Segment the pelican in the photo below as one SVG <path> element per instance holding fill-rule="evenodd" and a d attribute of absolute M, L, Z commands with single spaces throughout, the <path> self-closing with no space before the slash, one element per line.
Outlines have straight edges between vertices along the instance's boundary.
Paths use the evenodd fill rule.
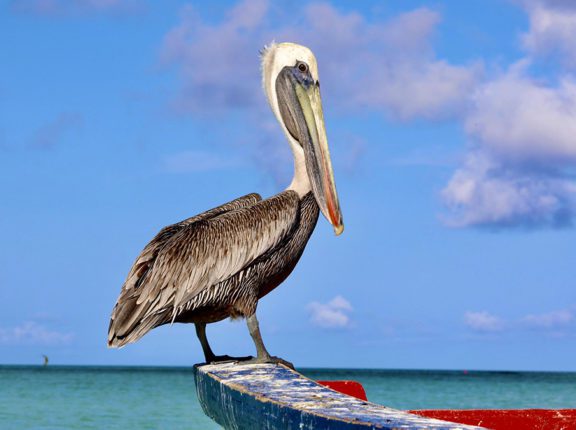
<path fill-rule="evenodd" d="M 257 358 L 247 357 L 253 362 L 279 363 L 284 361 L 269 354 L 263 343 L 256 314 L 258 301 L 284 281 L 294 269 L 316 225 L 320 210 L 332 225 L 337 236 L 343 232 L 343 224 L 327 142 L 321 100 L 317 61 L 309 48 L 292 43 L 273 44 L 263 49 L 261 60 L 264 91 L 273 112 L 280 124 L 294 155 L 294 176 L 289 186 L 281 193 L 264 200 L 256 193 L 249 194 L 200 214 L 164 228 L 146 245 L 129 272 L 111 316 L 108 337 L 108 347 L 120 347 L 138 340 L 153 328 L 174 322 L 193 323 L 207 363 L 232 359 L 226 355 L 218 356 L 213 353 L 206 336 L 206 325 L 228 318 L 245 318 L 257 352 Z"/>

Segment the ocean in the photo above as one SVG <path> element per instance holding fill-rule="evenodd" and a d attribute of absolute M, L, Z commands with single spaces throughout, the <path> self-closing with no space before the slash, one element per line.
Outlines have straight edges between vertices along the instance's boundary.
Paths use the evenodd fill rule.
<path fill-rule="evenodd" d="M 164 429 L 168 430 L 213 429 L 221 428 L 204 415 L 197 401 L 192 368 L 63 366 L 0 366 L 0 430 L 115 429 Z M 511 372 L 402 370 L 299 369 L 305 375 L 316 380 L 347 379 L 359 381 L 364 385 L 370 401 L 401 409 L 476 408 L 576 408 L 576 373 L 528 372 Z"/>

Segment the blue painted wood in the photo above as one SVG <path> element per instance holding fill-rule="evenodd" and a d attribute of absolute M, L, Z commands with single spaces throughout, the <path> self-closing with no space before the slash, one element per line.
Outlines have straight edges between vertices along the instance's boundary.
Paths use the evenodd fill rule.
<path fill-rule="evenodd" d="M 437 430 L 476 429 L 480 428 L 426 418 L 357 399 L 327 388 L 282 365 L 263 364 L 222 363 L 210 365 L 196 365 L 195 370 L 196 386 L 199 400 L 205 413 L 226 429 L 243 430 L 263 430 L 290 429 L 307 430 L 330 429 L 338 430 L 379 429 L 385 430 L 400 429 L 432 429 Z"/>

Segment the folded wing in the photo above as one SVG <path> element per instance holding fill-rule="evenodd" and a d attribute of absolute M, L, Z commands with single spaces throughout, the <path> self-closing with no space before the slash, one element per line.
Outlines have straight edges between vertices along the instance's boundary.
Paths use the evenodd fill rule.
<path fill-rule="evenodd" d="M 299 203 L 296 193 L 288 191 L 263 201 L 257 194 L 251 194 L 199 215 L 165 228 L 145 247 L 129 273 L 111 317 L 108 342 L 109 346 L 120 346 L 136 340 L 155 326 L 169 314 L 174 321 L 181 309 L 204 289 L 217 284 L 233 276 L 260 256 L 278 245 L 286 236 L 297 222 Z"/>

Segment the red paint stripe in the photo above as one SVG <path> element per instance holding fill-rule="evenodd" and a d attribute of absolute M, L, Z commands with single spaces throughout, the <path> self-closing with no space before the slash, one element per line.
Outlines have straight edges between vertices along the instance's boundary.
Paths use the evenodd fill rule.
<path fill-rule="evenodd" d="M 576 409 L 560 409 L 556 410 L 544 409 L 528 409 L 524 410 L 422 410 L 408 411 L 421 416 L 464 424 L 482 426 L 490 429 L 499 430 L 563 430 L 576 429 Z"/>
<path fill-rule="evenodd" d="M 495 430 L 576 430 L 576 409 L 560 409 L 556 410 L 546 409 L 521 409 L 519 410 L 414 410 L 409 412 L 425 417 L 438 419 L 458 423 L 479 426 Z M 366 394 L 362 385 L 355 381 L 317 381 L 318 383 L 341 393 L 363 400 L 367 400 Z"/>
<path fill-rule="evenodd" d="M 363 387 L 359 382 L 353 381 L 344 380 L 342 381 L 315 381 L 322 385 L 344 394 L 357 398 L 361 400 L 367 400 L 367 396 Z"/>

